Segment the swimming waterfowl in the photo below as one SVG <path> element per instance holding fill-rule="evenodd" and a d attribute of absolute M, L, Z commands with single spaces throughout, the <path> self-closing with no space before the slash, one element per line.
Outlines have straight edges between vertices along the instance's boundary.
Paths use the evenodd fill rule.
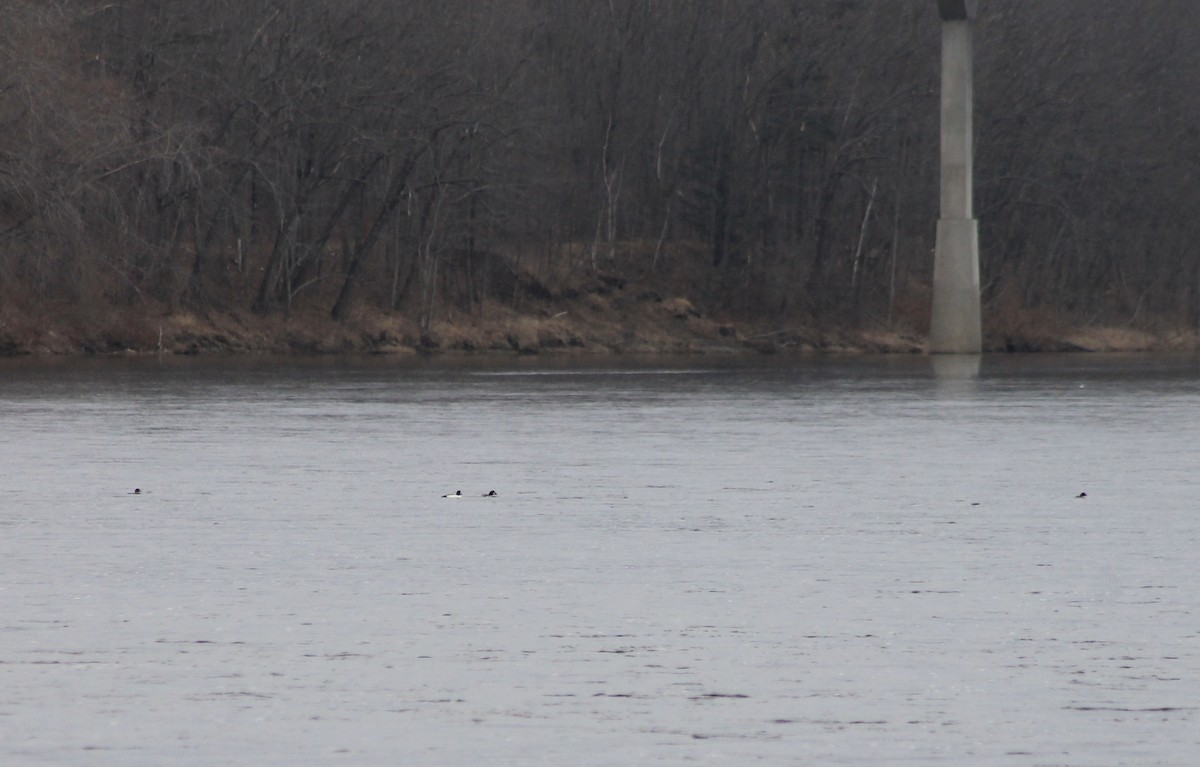
<path fill-rule="evenodd" d="M 128 494 L 139 495 L 142 493 L 142 492 L 140 488 L 135 488 Z"/>
<path fill-rule="evenodd" d="M 487 498 L 488 497 L 497 497 L 497 492 L 494 490 L 492 490 L 482 496 L 483 497 Z"/>
<path fill-rule="evenodd" d="M 1087 496 L 1086 492 L 1082 492 L 1075 496 L 1077 498 L 1086 498 Z"/>
<path fill-rule="evenodd" d="M 462 498 L 462 492 L 463 491 L 459 490 L 452 494 L 446 494 L 441 497 L 445 498 Z"/>

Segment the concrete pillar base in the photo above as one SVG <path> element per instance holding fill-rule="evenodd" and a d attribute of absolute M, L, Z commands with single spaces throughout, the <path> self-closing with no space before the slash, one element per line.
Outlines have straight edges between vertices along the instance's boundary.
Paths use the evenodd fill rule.
<path fill-rule="evenodd" d="M 982 350 L 978 232 L 977 219 L 942 219 L 938 221 L 934 264 L 932 316 L 930 336 L 930 352 L 936 354 L 979 354 Z"/>

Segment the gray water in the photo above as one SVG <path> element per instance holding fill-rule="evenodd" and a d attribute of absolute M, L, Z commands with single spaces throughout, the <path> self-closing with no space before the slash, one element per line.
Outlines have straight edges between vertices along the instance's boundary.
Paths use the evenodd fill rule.
<path fill-rule="evenodd" d="M 19 765 L 1139 765 L 1193 765 L 1200 756 L 1200 362 L 1194 357 L 986 357 L 978 371 L 924 358 L 577 363 L 437 363 L 151 360 L 0 363 L 0 763 Z"/>

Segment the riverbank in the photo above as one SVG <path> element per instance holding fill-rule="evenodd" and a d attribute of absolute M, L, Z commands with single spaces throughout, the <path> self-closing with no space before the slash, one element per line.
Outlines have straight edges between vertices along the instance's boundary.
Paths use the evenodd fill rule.
<path fill-rule="evenodd" d="M 151 307 L 89 311 L 70 307 L 19 314 L 9 311 L 0 316 L 0 356 L 177 354 L 184 355 L 275 354 L 317 355 L 340 354 L 502 354 L 527 355 L 712 354 L 792 354 L 927 353 L 927 337 L 912 327 L 822 327 L 800 322 L 773 323 L 759 318 L 711 314 L 684 298 L 647 294 L 629 297 L 586 295 L 518 310 L 488 301 L 470 312 L 447 311 L 422 330 L 415 318 L 402 314 L 363 310 L 343 322 L 332 321 L 325 312 L 309 311 L 264 316 L 248 312 L 200 313 Z M 1046 352 L 1183 351 L 1200 349 L 1200 336 L 1195 332 L 1103 327 L 1074 327 L 1008 314 L 1004 323 L 992 320 L 985 324 L 986 352 Z"/>

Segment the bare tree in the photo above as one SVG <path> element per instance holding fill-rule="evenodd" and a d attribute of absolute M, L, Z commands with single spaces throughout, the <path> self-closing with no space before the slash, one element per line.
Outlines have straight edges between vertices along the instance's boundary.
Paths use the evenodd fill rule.
<path fill-rule="evenodd" d="M 426 327 L 440 310 L 476 310 L 500 284 L 515 299 L 522 266 L 565 275 L 581 265 L 603 271 L 618 254 L 649 272 L 684 263 L 675 253 L 708 253 L 688 277 L 714 303 L 767 316 L 850 322 L 893 318 L 898 293 L 928 281 L 936 198 L 936 15 L 930 6 L 846 0 L 579 0 L 450 0 L 437 4 L 366 0 L 154 0 L 2 1 L 7 22 L 0 34 L 0 281 L 8 294 L 110 301 L 150 300 L 196 308 L 325 309 L 343 320 L 359 305 L 414 312 Z M 1200 39 L 1180 0 L 1016 0 L 982 7 L 977 64 L 978 189 L 985 298 L 992 306 L 1045 307 L 1086 319 L 1144 321 L 1163 316 L 1200 318 L 1200 275 L 1193 187 Z"/>

